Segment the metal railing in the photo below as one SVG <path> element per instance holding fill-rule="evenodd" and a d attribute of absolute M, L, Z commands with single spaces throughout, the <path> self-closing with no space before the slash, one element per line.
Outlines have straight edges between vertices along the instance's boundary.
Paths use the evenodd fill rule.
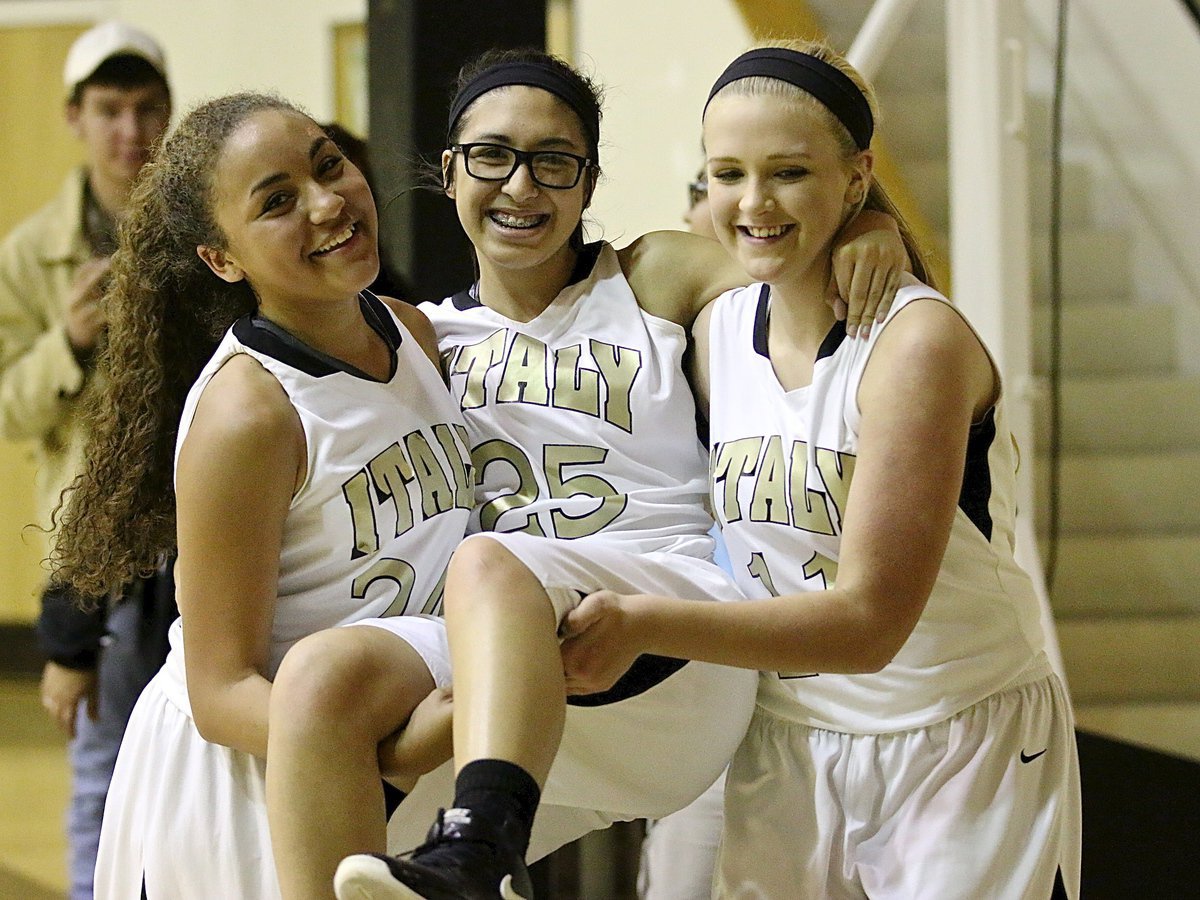
<path fill-rule="evenodd" d="M 846 57 L 868 81 L 874 81 L 891 48 L 901 36 L 905 25 L 918 0 L 876 0 L 848 52 Z"/>

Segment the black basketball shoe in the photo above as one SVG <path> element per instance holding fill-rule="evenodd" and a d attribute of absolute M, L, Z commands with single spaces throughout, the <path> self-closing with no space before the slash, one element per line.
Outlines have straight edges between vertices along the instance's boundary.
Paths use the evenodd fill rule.
<path fill-rule="evenodd" d="M 474 816 L 469 809 L 441 810 L 423 845 L 402 857 L 374 854 L 359 854 L 346 857 L 338 867 L 333 881 L 337 900 L 534 900 L 531 883 L 523 857 L 505 836 L 513 829 L 494 825 Z"/>

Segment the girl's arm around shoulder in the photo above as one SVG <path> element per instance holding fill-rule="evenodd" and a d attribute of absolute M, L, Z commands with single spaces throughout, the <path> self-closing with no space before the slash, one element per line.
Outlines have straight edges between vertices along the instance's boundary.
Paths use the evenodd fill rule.
<path fill-rule="evenodd" d="M 436 332 L 428 317 L 416 307 L 410 304 L 393 298 L 381 297 L 380 299 L 391 309 L 419 343 L 422 349 L 440 372 L 440 364 Z"/>
<path fill-rule="evenodd" d="M 705 304 L 723 292 L 748 284 L 752 281 L 718 241 L 679 231 L 661 231 L 645 234 L 617 252 L 621 267 L 644 311 L 688 327 Z M 846 319 L 848 333 L 853 337 L 860 323 L 868 323 L 885 318 L 899 284 L 901 273 L 912 268 L 895 220 L 884 212 L 865 210 L 848 223 L 837 238 L 832 253 L 831 291 L 829 301 L 839 319 Z"/>
<path fill-rule="evenodd" d="M 284 527 L 292 498 L 307 476 L 305 436 L 297 413 L 277 380 L 249 356 L 239 355 L 229 360 L 207 385 L 179 455 L 176 476 L 178 545 L 177 594 L 183 622 L 188 690 L 196 726 L 205 739 L 265 758 L 270 684 L 264 676 L 268 662 Z"/>
<path fill-rule="evenodd" d="M 642 236 L 617 252 L 621 267 L 641 307 L 653 315 L 690 327 L 696 316 L 707 302 L 727 290 L 750 283 L 750 279 L 717 241 L 697 235 L 676 231 L 655 231 Z"/>

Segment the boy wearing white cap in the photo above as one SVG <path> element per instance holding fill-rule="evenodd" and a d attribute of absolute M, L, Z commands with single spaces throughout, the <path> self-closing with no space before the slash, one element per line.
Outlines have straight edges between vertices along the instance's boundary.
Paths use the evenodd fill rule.
<path fill-rule="evenodd" d="M 46 525 L 62 491 L 77 471 L 81 441 L 77 403 L 91 375 L 93 357 L 106 325 L 100 300 L 117 227 L 134 180 L 170 120 L 170 98 L 163 51 L 150 35 L 121 22 L 108 21 L 82 34 L 71 47 L 64 66 L 67 122 L 84 147 L 85 164 L 70 173 L 58 195 L 0 242 L 0 438 L 33 441 L 37 460 L 36 488 L 40 521 Z M 166 628 L 175 613 L 170 572 L 164 568 L 163 575 L 130 585 L 122 598 L 93 598 L 91 613 L 64 592 L 46 588 L 37 633 L 46 659 L 41 686 L 43 707 L 71 738 L 72 793 L 67 822 L 72 900 L 92 897 L 92 876 L 105 796 L 125 724 L 138 694 L 166 656 Z"/>

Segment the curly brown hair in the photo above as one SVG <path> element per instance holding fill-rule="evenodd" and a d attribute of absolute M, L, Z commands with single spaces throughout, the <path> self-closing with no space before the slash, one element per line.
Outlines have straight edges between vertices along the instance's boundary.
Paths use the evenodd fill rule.
<path fill-rule="evenodd" d="M 52 584 L 72 587 L 82 598 L 107 598 L 135 577 L 149 575 L 176 546 L 173 468 L 178 425 L 186 395 L 225 331 L 238 318 L 255 310 L 256 300 L 248 283 L 230 284 L 217 278 L 196 253 L 199 245 L 222 248 L 227 244 L 213 213 L 213 173 L 227 138 L 251 115 L 268 109 L 304 113 L 278 96 L 240 92 L 205 102 L 194 108 L 159 147 L 139 176 L 120 227 L 111 281 L 102 301 L 108 317 L 107 337 L 83 408 L 87 435 L 82 471 L 64 493 L 55 512 L 57 531 L 50 557 Z"/>

